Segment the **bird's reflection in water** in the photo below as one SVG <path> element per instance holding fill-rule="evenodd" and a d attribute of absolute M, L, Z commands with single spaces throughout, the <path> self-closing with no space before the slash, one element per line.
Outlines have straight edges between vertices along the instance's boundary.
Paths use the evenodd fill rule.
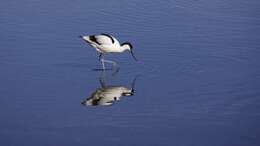
<path fill-rule="evenodd" d="M 117 101 L 119 101 L 122 96 L 133 96 L 135 92 L 134 87 L 135 89 L 136 76 L 133 81 L 130 88 L 126 86 L 113 86 L 107 85 L 105 78 L 105 76 L 104 75 L 100 77 L 99 81 L 101 85 L 101 88 L 97 88 L 91 95 L 90 97 L 80 103 L 84 104 L 82 105 L 95 106 L 109 106 L 116 102 Z"/>

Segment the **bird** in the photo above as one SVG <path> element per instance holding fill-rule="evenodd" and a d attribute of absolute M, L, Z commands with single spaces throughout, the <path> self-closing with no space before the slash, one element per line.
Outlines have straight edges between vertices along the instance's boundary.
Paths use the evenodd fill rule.
<path fill-rule="evenodd" d="M 90 105 L 94 106 L 99 105 L 106 105 L 104 106 L 112 105 L 115 101 L 119 101 L 122 95 L 123 96 L 133 96 L 133 94 L 134 94 L 132 90 L 126 87 L 120 86 L 112 86 L 110 87 L 99 88 L 97 89 L 90 95 L 92 96 L 81 102 L 82 105 Z"/>
<path fill-rule="evenodd" d="M 91 46 L 96 49 L 96 50 L 99 54 L 99 61 L 101 61 L 103 70 L 105 70 L 105 63 L 112 63 L 114 67 L 117 66 L 117 63 L 113 61 L 103 59 L 105 54 L 114 53 L 121 53 L 125 51 L 129 51 L 135 61 L 138 61 L 133 52 L 133 47 L 131 43 L 129 42 L 125 42 L 121 44 L 119 42 L 114 36 L 104 33 L 100 33 L 102 34 L 94 35 L 85 35 L 87 36 L 82 35 L 78 36 Z"/>
<path fill-rule="evenodd" d="M 127 97 L 133 96 L 135 93 L 135 84 L 137 77 L 137 75 L 132 82 L 131 87 L 121 86 L 112 86 L 107 84 L 105 79 L 104 78 L 100 78 L 99 80 L 101 87 L 97 88 L 91 95 L 91 96 L 81 102 L 82 105 L 95 106 L 109 106 L 116 102 L 117 101 L 119 101 L 122 96 Z"/>

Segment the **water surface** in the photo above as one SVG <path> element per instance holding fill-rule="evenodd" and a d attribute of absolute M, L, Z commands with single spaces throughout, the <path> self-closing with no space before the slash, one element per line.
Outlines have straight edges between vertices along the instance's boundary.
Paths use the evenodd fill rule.
<path fill-rule="evenodd" d="M 247 1 L 237 0 L 223 0 L 219 1 L 207 0 L 195 0 L 181 1 L 171 0 L 159 1 L 137 0 L 106 1 L 102 0 L 88 1 L 79 0 L 73 1 L 63 1 L 59 0 L 49 1 L 23 0 L 3 1 L 0 6 L 0 69 L 0 96 L 0 144 L 9 146 L 20 145 L 54 146 L 59 145 L 156 145 L 183 145 L 230 146 L 259 145 L 260 101 L 260 53 L 259 49 L 260 43 L 259 37 L 260 31 L 259 7 L 260 3 L 256 0 Z M 134 96 L 123 97 L 109 106 L 83 106 L 81 102 L 90 97 L 93 92 L 100 88 L 99 80 L 103 73 L 92 70 L 102 66 L 98 61 L 98 54 L 91 48 L 78 38 L 79 35 L 100 34 L 98 33 L 109 33 L 117 37 L 121 42 L 128 41 L 133 44 L 136 55 L 140 61 L 136 63 L 128 53 L 105 56 L 109 59 L 117 61 L 121 68 L 118 74 L 112 75 L 111 70 L 105 73 L 107 82 L 110 86 L 131 87 L 132 80 L 137 76 Z"/>

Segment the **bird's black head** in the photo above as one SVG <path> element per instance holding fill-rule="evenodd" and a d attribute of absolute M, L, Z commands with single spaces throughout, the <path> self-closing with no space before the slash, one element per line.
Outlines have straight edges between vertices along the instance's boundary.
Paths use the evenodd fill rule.
<path fill-rule="evenodd" d="M 125 42 L 120 45 L 123 47 L 125 47 L 129 49 L 130 51 L 133 47 L 132 44 L 128 42 Z"/>

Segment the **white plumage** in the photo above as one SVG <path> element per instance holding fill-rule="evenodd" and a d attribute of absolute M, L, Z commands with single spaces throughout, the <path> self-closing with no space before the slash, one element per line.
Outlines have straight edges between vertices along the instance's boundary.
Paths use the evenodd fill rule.
<path fill-rule="evenodd" d="M 114 102 L 120 100 L 121 97 L 124 96 L 132 96 L 134 94 L 132 89 L 126 87 L 120 86 L 115 86 L 111 87 L 99 88 L 97 90 L 92 93 L 91 97 L 88 98 L 82 102 L 82 104 L 87 105 L 112 105 L 113 103 Z"/>
<path fill-rule="evenodd" d="M 121 53 L 127 50 L 128 50 L 136 61 L 138 61 L 137 60 L 133 53 L 132 48 L 133 48 L 131 44 L 132 43 L 127 42 L 120 44 L 118 40 L 114 37 L 112 35 L 104 34 L 105 33 L 98 35 L 80 36 L 80 38 L 81 38 L 88 43 L 93 47 L 100 53 L 99 58 L 102 63 L 103 67 L 104 70 L 105 68 L 104 62 L 111 63 L 114 65 L 116 65 L 116 63 L 112 61 L 102 59 L 104 54 L 113 53 Z"/>
<path fill-rule="evenodd" d="M 137 75 L 132 82 L 131 87 L 121 86 L 115 86 L 107 85 L 106 80 L 105 78 L 100 78 L 100 83 L 101 87 L 96 89 L 91 95 L 90 97 L 81 102 L 84 105 L 91 105 L 93 106 L 102 105 L 106 106 L 111 105 L 116 101 L 119 101 L 122 96 L 133 96 L 135 92 L 135 84 L 137 77 Z"/>

